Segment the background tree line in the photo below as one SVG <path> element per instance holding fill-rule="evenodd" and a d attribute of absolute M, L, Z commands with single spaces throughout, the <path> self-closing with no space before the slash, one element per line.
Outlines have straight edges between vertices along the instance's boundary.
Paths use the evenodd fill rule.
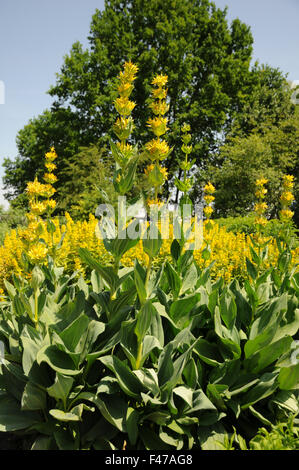
<path fill-rule="evenodd" d="M 179 197 L 173 186 L 173 175 L 179 174 L 180 146 L 180 127 L 187 121 L 192 129 L 195 184 L 192 196 L 194 201 L 200 200 L 203 183 L 209 179 L 216 185 L 215 214 L 219 216 L 242 215 L 252 209 L 254 194 L 254 180 L 261 174 L 269 179 L 269 202 L 272 216 L 277 213 L 279 206 L 279 189 L 281 174 L 288 172 L 296 177 L 295 195 L 298 201 L 299 114 L 291 100 L 291 91 L 286 78 L 280 70 L 257 63 L 252 64 L 253 38 L 249 27 L 236 18 L 229 26 L 226 9 L 222 10 L 209 0 L 106 0 L 104 10 L 95 12 L 91 20 L 88 50 L 77 41 L 66 56 L 55 83 L 48 92 L 53 98 L 51 109 L 32 119 L 17 135 L 18 154 L 14 160 L 6 158 L 4 181 L 6 196 L 13 206 L 26 206 L 26 199 L 23 193 L 26 183 L 43 172 L 43 155 L 54 145 L 59 156 L 57 175 L 59 179 L 57 186 L 58 214 L 68 210 L 74 217 L 84 217 L 95 209 L 101 199 L 98 186 L 113 196 L 111 177 L 112 172 L 108 141 L 115 118 L 113 100 L 116 96 L 115 81 L 124 61 L 130 59 L 139 66 L 139 71 L 133 98 L 137 105 L 134 111 L 135 130 L 132 138 L 142 145 L 150 138 L 146 123 L 151 114 L 147 105 L 150 95 L 150 86 L 153 75 L 159 73 L 168 74 L 169 123 L 168 142 L 174 150 L 166 162 L 170 178 L 165 190 L 165 196 Z M 295 217 L 298 223 L 298 206 Z"/>

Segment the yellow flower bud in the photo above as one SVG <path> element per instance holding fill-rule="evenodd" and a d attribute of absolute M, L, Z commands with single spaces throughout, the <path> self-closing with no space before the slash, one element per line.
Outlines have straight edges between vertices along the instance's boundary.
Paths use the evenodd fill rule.
<path fill-rule="evenodd" d="M 166 118 L 154 117 L 156 118 L 150 119 L 147 122 L 148 127 L 150 127 L 153 133 L 158 137 L 159 137 L 164 134 L 165 134 L 168 129 L 167 126 L 168 119 Z"/>

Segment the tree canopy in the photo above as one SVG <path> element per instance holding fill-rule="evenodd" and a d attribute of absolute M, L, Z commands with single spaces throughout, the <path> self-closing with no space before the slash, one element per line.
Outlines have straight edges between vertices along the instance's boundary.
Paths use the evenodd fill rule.
<path fill-rule="evenodd" d="M 171 191 L 174 173 L 179 172 L 180 146 L 180 129 L 185 121 L 191 125 L 197 182 L 202 178 L 202 172 L 210 165 L 217 164 L 219 146 L 233 129 L 246 135 L 266 116 L 276 123 L 293 111 L 287 103 L 285 87 L 286 80 L 280 72 L 274 69 L 261 67 L 257 64 L 251 67 L 253 39 L 249 26 L 236 19 L 229 25 L 227 19 L 227 10 L 218 8 L 210 0 L 152 0 L 148 3 L 141 0 L 106 0 L 104 10 L 95 12 L 92 18 L 88 39 L 90 45 L 86 50 L 79 42 L 75 43 L 65 58 L 55 84 L 48 90 L 53 99 L 52 107 L 26 125 L 17 135 L 18 155 L 14 162 L 6 158 L 4 182 L 7 197 L 12 199 L 22 193 L 28 180 L 42 171 L 42 156 L 53 144 L 59 156 L 58 176 L 60 183 L 58 198 L 60 210 L 65 210 L 65 190 L 72 186 L 74 190 L 72 196 L 75 207 L 80 201 L 80 187 L 69 180 L 77 176 L 66 170 L 70 163 L 80 162 L 81 147 L 97 146 L 102 159 L 108 157 L 108 140 L 115 117 L 113 100 L 116 96 L 115 81 L 124 61 L 131 60 L 139 67 L 133 98 L 137 105 L 133 112 L 135 125 L 133 139 L 142 145 L 148 140 L 149 134 L 146 123 L 151 114 L 148 108 L 151 80 L 156 73 L 168 74 L 169 125 L 168 144 L 175 149 L 167 161 L 167 169 L 170 177 L 166 192 Z M 195 189 L 193 197 L 200 198 L 200 191 Z M 93 180 L 87 184 L 96 184 L 96 171 Z M 259 113 L 261 103 L 265 114 Z"/>

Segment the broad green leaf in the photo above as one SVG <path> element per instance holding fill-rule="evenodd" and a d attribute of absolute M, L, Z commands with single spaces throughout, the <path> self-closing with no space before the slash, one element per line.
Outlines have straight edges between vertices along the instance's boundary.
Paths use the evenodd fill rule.
<path fill-rule="evenodd" d="M 132 445 L 135 445 L 139 434 L 139 426 L 138 428 L 139 420 L 139 415 L 138 411 L 133 408 L 129 407 L 128 407 L 127 411 L 126 420 L 126 426 L 129 438 L 130 441 Z"/>
<path fill-rule="evenodd" d="M 144 304 L 147 298 L 147 293 L 145 285 L 145 279 L 143 270 L 140 266 L 137 260 L 136 260 L 135 264 L 134 275 L 135 284 L 137 292 L 141 305 Z"/>
<path fill-rule="evenodd" d="M 10 432 L 29 428 L 33 425 L 41 421 L 42 418 L 38 412 L 26 411 L 22 411 L 20 408 L 20 403 L 13 398 L 5 394 L 4 395 L 0 394 L 0 432 Z"/>
<path fill-rule="evenodd" d="M 78 318 L 73 321 L 66 329 L 62 331 L 59 335 L 69 352 L 81 352 L 84 342 L 86 334 L 86 331 L 88 327 L 90 320 L 85 314 L 81 314 Z"/>
<path fill-rule="evenodd" d="M 215 331 L 219 338 L 219 349 L 222 355 L 225 360 L 237 359 L 241 356 L 240 339 L 240 335 L 235 325 L 231 329 L 227 329 L 221 322 L 220 312 L 217 306 L 215 309 L 214 317 L 215 327 Z"/>
<path fill-rule="evenodd" d="M 122 292 L 117 298 L 111 301 L 109 307 L 112 315 L 116 315 L 123 309 L 121 308 L 127 307 L 133 303 L 135 299 L 136 293 L 136 287 L 134 286 L 130 288 L 126 291 Z"/>
<path fill-rule="evenodd" d="M 24 315 L 25 311 L 25 309 L 23 303 L 20 298 L 19 295 L 16 294 L 13 300 L 12 305 L 13 310 L 15 314 L 20 316 Z"/>
<path fill-rule="evenodd" d="M 79 248 L 78 252 L 82 260 L 87 264 L 93 269 L 98 272 L 109 287 L 111 291 L 115 292 L 120 282 L 118 276 L 114 272 L 112 267 L 103 266 L 95 260 L 88 250 L 85 248 Z"/>
<path fill-rule="evenodd" d="M 58 349 L 57 346 L 51 345 L 53 346 L 47 346 L 43 348 L 38 352 L 37 356 L 37 360 L 38 364 L 45 362 L 54 370 L 59 373 L 63 375 L 77 375 L 81 373 L 81 370 L 77 370 L 73 361 L 69 355 L 65 352 Z"/>
<path fill-rule="evenodd" d="M 280 323 L 287 309 L 287 296 L 285 294 L 279 298 L 275 299 L 268 303 L 268 307 L 264 306 L 260 316 L 255 320 L 251 328 L 249 338 L 244 347 L 245 357 L 248 358 L 256 352 L 272 342 L 277 334 L 277 330 L 279 330 Z"/>
<path fill-rule="evenodd" d="M 41 349 L 40 345 L 31 339 L 27 337 L 21 337 L 22 341 L 23 348 L 22 365 L 25 375 L 28 376 L 39 351 Z"/>
<path fill-rule="evenodd" d="M 246 263 L 247 271 L 250 277 L 254 280 L 256 279 L 257 275 L 257 270 L 253 263 L 246 257 Z"/>
<path fill-rule="evenodd" d="M 183 353 L 176 359 L 173 362 L 173 371 L 166 384 L 163 385 L 163 389 L 169 391 L 173 389 L 178 383 L 181 379 L 182 374 L 186 363 L 189 359 L 192 351 L 196 344 L 198 340 L 195 340 L 187 350 Z"/>
<path fill-rule="evenodd" d="M 286 336 L 276 341 L 271 343 L 263 348 L 259 350 L 244 361 L 244 367 L 249 371 L 254 373 L 258 373 L 274 362 L 285 353 L 290 350 L 291 345 L 293 341 L 292 337 Z"/>
<path fill-rule="evenodd" d="M 272 410 L 275 406 L 281 409 L 287 410 L 287 413 L 296 414 L 298 414 L 299 410 L 299 404 L 297 399 L 296 396 L 293 391 L 289 390 L 282 390 L 275 394 L 275 395 L 271 400 L 271 402 L 269 406 Z"/>
<path fill-rule="evenodd" d="M 111 252 L 117 259 L 119 259 L 129 250 L 135 246 L 139 241 L 139 237 L 137 237 L 137 231 L 136 234 L 136 238 L 129 238 L 127 234 L 124 234 L 125 238 L 120 238 L 116 237 L 115 239 L 111 239 L 111 240 L 104 239 L 104 243 L 107 250 Z M 133 230 L 135 223 L 136 222 L 132 222 L 126 229 L 128 234 L 129 232 Z M 138 226 L 136 228 L 138 231 Z"/>
<path fill-rule="evenodd" d="M 200 358 L 205 363 L 214 367 L 219 365 L 222 362 L 218 347 L 214 344 L 209 342 L 204 339 L 200 338 L 197 342 L 194 351 Z"/>
<path fill-rule="evenodd" d="M 79 450 L 80 444 L 79 434 L 74 424 L 73 426 L 70 420 L 70 424 L 57 426 L 53 434 L 56 443 L 59 450 L 68 451 L 75 451 Z"/>
<path fill-rule="evenodd" d="M 84 409 L 91 411 L 95 410 L 94 409 L 82 403 L 81 403 L 73 407 L 69 412 L 65 412 L 59 409 L 52 409 L 49 411 L 50 415 L 54 417 L 56 419 L 63 422 L 72 422 L 81 421 L 82 419 L 82 414 Z"/>
<path fill-rule="evenodd" d="M 171 450 L 171 447 L 161 440 L 159 436 L 152 430 L 144 427 L 140 429 L 140 437 L 147 451 L 148 450 L 156 451 L 161 450 Z"/>
<path fill-rule="evenodd" d="M 125 363 L 121 361 L 115 356 L 106 356 L 99 359 L 104 365 L 114 372 L 115 375 L 122 390 L 128 395 L 137 399 L 138 399 L 141 391 L 144 391 L 144 388 L 137 378 Z"/>
<path fill-rule="evenodd" d="M 137 337 L 135 333 L 136 320 L 130 320 L 121 322 L 120 337 L 120 343 L 126 355 L 130 361 L 132 367 L 134 368 L 136 362 L 138 345 L 137 344 Z"/>
<path fill-rule="evenodd" d="M 59 421 L 65 422 L 80 421 L 81 419 L 81 415 L 83 410 L 83 406 L 79 406 L 81 407 L 76 408 L 76 412 L 65 412 L 61 410 L 57 409 L 53 409 L 49 410 L 49 414 Z"/>
<path fill-rule="evenodd" d="M 254 416 L 265 425 L 271 427 L 272 425 L 272 423 L 259 412 L 256 410 L 255 410 L 253 406 L 250 406 L 249 409 L 250 411 L 253 415 Z"/>
<path fill-rule="evenodd" d="M 134 370 L 133 372 L 137 377 L 142 384 L 155 396 L 159 394 L 160 391 L 158 381 L 158 377 L 154 369 L 147 369 L 143 368 L 145 369 Z"/>
<path fill-rule="evenodd" d="M 46 409 L 46 396 L 45 392 L 35 385 L 30 382 L 27 382 L 22 396 L 21 405 L 22 410 L 41 410 Z"/>
<path fill-rule="evenodd" d="M 173 329 L 178 331 L 179 330 L 177 326 L 170 317 L 167 313 L 165 307 L 162 303 L 158 302 L 154 302 L 153 305 L 157 311 L 159 316 L 162 317 L 166 318 L 171 325 L 172 325 Z"/>
<path fill-rule="evenodd" d="M 3 381 L 5 385 L 5 390 L 19 401 L 21 401 L 25 386 L 27 381 L 25 376 L 23 373 L 22 369 L 19 365 L 7 362 L 2 365 L 2 373 Z"/>
<path fill-rule="evenodd" d="M 217 423 L 212 426 L 205 426 L 207 427 L 200 426 L 199 429 L 199 434 L 198 432 L 200 444 L 202 450 L 220 450 L 219 442 L 224 444 L 227 433 L 224 426 L 220 423 Z"/>
<path fill-rule="evenodd" d="M 158 372 L 159 384 L 162 388 L 163 385 L 167 384 L 173 374 L 174 371 L 174 367 L 172 359 L 172 355 L 174 347 L 171 343 L 168 343 L 168 344 L 164 349 L 159 358 L 158 368 Z"/>
<path fill-rule="evenodd" d="M 282 390 L 291 390 L 294 388 L 299 388 L 299 363 L 287 367 L 283 367 L 280 369 L 278 378 L 279 388 Z"/>
<path fill-rule="evenodd" d="M 231 292 L 230 291 L 226 291 L 220 296 L 220 300 L 219 304 L 220 312 L 221 317 L 225 324 L 228 329 L 231 330 L 235 324 L 237 313 L 237 307 L 235 301 Z"/>
<path fill-rule="evenodd" d="M 228 387 L 232 387 L 237 381 L 240 375 L 241 361 L 240 359 L 236 359 L 231 361 L 227 361 L 213 368 L 209 375 L 209 382 L 215 384 L 224 384 L 228 386 Z"/>
<path fill-rule="evenodd" d="M 181 248 L 182 250 L 180 243 L 175 239 L 174 239 L 171 244 L 171 254 L 174 261 L 177 262 L 179 258 L 181 253 Z"/>
<path fill-rule="evenodd" d="M 167 260 L 165 264 L 165 266 L 164 271 L 167 277 L 169 287 L 175 298 L 179 295 L 180 290 L 182 286 L 182 282 L 180 276 Z"/>
<path fill-rule="evenodd" d="M 156 348 L 161 351 L 163 348 L 162 346 L 156 337 L 148 335 L 147 334 L 144 338 L 142 346 L 142 357 L 141 361 L 140 366 L 142 366 L 149 355 Z"/>
<path fill-rule="evenodd" d="M 209 296 L 208 307 L 209 310 L 212 315 L 214 315 L 215 309 L 218 303 L 218 298 L 219 294 L 218 289 L 214 289 Z"/>
<path fill-rule="evenodd" d="M 161 427 L 160 429 L 159 436 L 162 441 L 171 446 L 176 448 L 178 450 L 182 448 L 183 442 L 183 440 L 179 435 L 176 440 L 171 434 L 166 431 L 166 429 Z M 163 428 L 163 432 L 162 430 Z"/>
<path fill-rule="evenodd" d="M 148 334 L 156 338 L 161 346 L 163 347 L 164 345 L 164 331 L 161 317 L 160 312 L 157 311 L 156 307 L 157 303 L 152 303 L 153 309 L 152 314 L 151 321 Z"/>
<path fill-rule="evenodd" d="M 150 326 L 152 317 L 153 316 L 155 315 L 155 310 L 150 300 L 148 300 L 141 308 L 141 309 L 137 314 L 137 320 L 135 330 L 138 340 L 138 342 L 142 342 Z"/>
<path fill-rule="evenodd" d="M 128 405 L 121 397 L 117 396 L 110 396 L 106 399 L 104 398 L 100 398 L 92 393 L 88 392 L 82 392 L 78 397 L 79 400 L 85 400 L 89 401 L 97 406 L 102 415 L 106 420 L 120 431 L 126 433 L 127 431 L 126 424 L 126 420 Z"/>
<path fill-rule="evenodd" d="M 200 293 L 195 293 L 183 298 L 177 300 L 172 303 L 170 309 L 170 316 L 177 326 L 179 328 L 183 328 L 187 326 L 191 311 L 199 302 L 201 297 Z"/>
<path fill-rule="evenodd" d="M 287 310 L 288 306 L 288 297 L 287 292 L 281 296 L 273 299 L 265 305 L 262 306 L 261 314 L 253 323 L 251 328 L 250 333 L 249 339 L 251 340 L 255 338 L 263 332 L 274 325 L 276 327 Z"/>
<path fill-rule="evenodd" d="M 52 437 L 44 436 L 40 436 L 42 437 L 38 437 L 34 442 L 30 450 L 50 450 L 53 444 L 53 439 Z"/>
<path fill-rule="evenodd" d="M 183 278 L 182 285 L 179 294 L 180 295 L 184 294 L 186 291 L 191 290 L 195 287 L 198 277 L 197 269 L 196 268 L 194 264 L 195 263 L 192 263 L 186 272 Z"/>
<path fill-rule="evenodd" d="M 217 384 L 208 384 L 206 390 L 207 396 L 215 406 L 219 409 L 225 412 L 227 408 L 223 397 L 228 388 L 227 385 Z"/>
<path fill-rule="evenodd" d="M 217 412 L 217 410 L 215 406 L 209 399 L 202 390 L 195 390 L 193 394 L 193 404 L 191 408 L 187 411 L 187 414 L 192 416 L 195 412 L 200 411 L 210 411 Z"/>
<path fill-rule="evenodd" d="M 150 225 L 145 233 L 145 236 L 142 241 L 143 247 L 144 252 L 151 258 L 152 258 L 156 257 L 159 253 L 160 249 L 162 245 L 162 240 L 161 235 L 158 229 L 155 230 L 155 228 L 154 223 Z"/>
<path fill-rule="evenodd" d="M 243 410 L 249 407 L 259 401 L 271 395 L 278 387 L 278 372 L 276 371 L 274 372 L 266 373 L 261 376 L 258 383 L 251 389 L 242 397 L 241 406 Z"/>
<path fill-rule="evenodd" d="M 164 411 L 162 410 L 160 411 L 154 411 L 150 413 L 145 415 L 143 418 L 143 422 L 146 422 L 147 420 L 155 423 L 159 425 L 165 425 L 167 421 L 169 421 L 171 417 L 171 415 L 168 411 Z"/>
<path fill-rule="evenodd" d="M 56 373 L 55 381 L 53 385 L 47 388 L 47 391 L 50 396 L 56 399 L 56 401 L 61 400 L 65 404 L 74 383 L 74 379 L 72 377 L 66 376 L 63 375 L 57 372 Z"/>
<path fill-rule="evenodd" d="M 13 301 L 14 298 L 17 294 L 17 292 L 15 288 L 10 282 L 5 279 L 4 278 L 4 282 L 5 288 L 11 300 Z"/>
<path fill-rule="evenodd" d="M 107 376 L 100 380 L 97 390 L 97 395 L 102 393 L 106 393 L 109 395 L 119 392 L 120 387 L 116 378 Z"/>
<path fill-rule="evenodd" d="M 173 389 L 173 393 L 179 396 L 187 403 L 190 408 L 192 408 L 193 400 L 193 391 L 192 389 L 185 386 L 179 386 Z"/>
<path fill-rule="evenodd" d="M 95 293 L 99 293 L 102 291 L 103 285 L 100 275 L 96 270 L 92 270 L 90 278 L 92 288 Z"/>
<path fill-rule="evenodd" d="M 198 372 L 198 368 L 193 358 L 191 358 L 186 364 L 183 371 L 183 375 L 188 386 L 194 389 L 197 388 L 197 384 L 199 376 Z"/>
<path fill-rule="evenodd" d="M 246 292 L 244 288 L 241 289 L 239 285 L 237 285 L 234 289 L 231 285 L 230 288 L 232 290 L 235 297 L 235 301 L 237 309 L 238 314 L 237 312 L 238 319 L 240 319 L 243 325 L 247 327 L 249 326 L 252 318 L 252 306 L 247 297 Z"/>

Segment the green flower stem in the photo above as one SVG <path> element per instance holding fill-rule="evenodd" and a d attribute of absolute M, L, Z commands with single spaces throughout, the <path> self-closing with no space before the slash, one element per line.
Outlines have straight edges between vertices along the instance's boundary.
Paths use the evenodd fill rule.
<path fill-rule="evenodd" d="M 142 359 L 143 341 L 139 341 L 141 342 L 138 342 L 137 352 L 137 356 L 136 360 L 135 367 L 136 370 L 140 369 Z M 154 257 L 149 256 L 146 273 L 145 286 L 146 292 L 147 290 L 147 288 L 150 276 L 152 266 L 153 258 Z M 141 307 L 145 304 L 143 303 L 142 303 Z"/>
<path fill-rule="evenodd" d="M 140 369 L 142 358 L 142 352 L 143 346 L 143 342 L 141 342 L 138 344 L 137 355 L 135 367 L 135 371 L 136 370 Z"/>
<path fill-rule="evenodd" d="M 149 259 L 146 272 L 145 287 L 146 290 L 147 288 L 147 286 L 149 281 L 152 265 L 153 259 L 154 258 L 150 256 Z"/>
<path fill-rule="evenodd" d="M 34 304 L 35 312 L 34 316 L 35 328 L 38 329 L 38 297 L 39 297 L 38 293 L 39 289 L 36 289 L 34 292 Z"/>

